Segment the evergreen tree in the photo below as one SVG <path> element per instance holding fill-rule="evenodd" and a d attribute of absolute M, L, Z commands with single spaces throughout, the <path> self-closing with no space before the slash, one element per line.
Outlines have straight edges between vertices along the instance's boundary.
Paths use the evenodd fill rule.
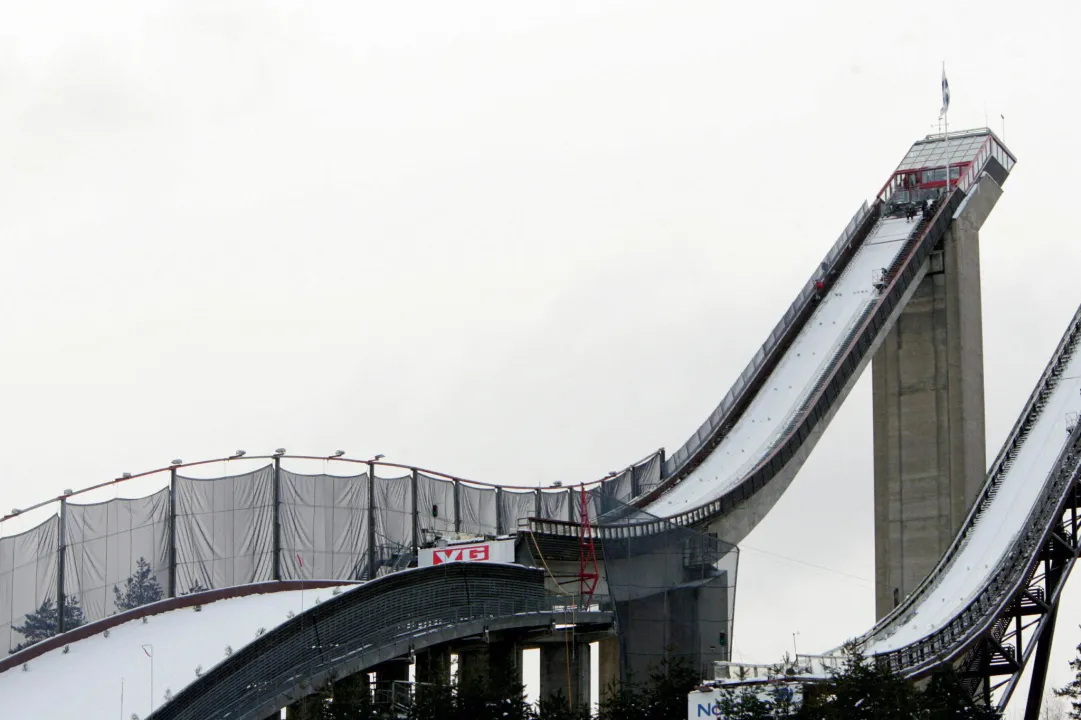
<path fill-rule="evenodd" d="M 633 677 L 629 677 L 626 682 L 621 683 L 617 681 L 602 689 L 602 694 L 598 707 L 598 720 L 649 720 L 647 711 L 638 685 L 634 682 Z"/>
<path fill-rule="evenodd" d="M 1075 673 L 1073 680 L 1065 686 L 1054 690 L 1056 696 L 1068 699 L 1070 706 L 1070 710 L 1067 717 L 1073 720 L 1081 720 L 1081 643 L 1077 647 L 1078 655 L 1069 662 L 1069 666 Z"/>
<path fill-rule="evenodd" d="M 960 679 L 951 666 L 935 673 L 925 690 L 920 694 L 919 699 L 923 714 L 929 720 L 992 720 L 998 716 L 994 710 L 977 705 L 961 683 Z"/>
<path fill-rule="evenodd" d="M 22 625 L 13 626 L 13 630 L 23 635 L 24 641 L 8 651 L 14 653 L 31 646 L 58 633 L 58 609 L 51 598 L 46 598 L 36 611 L 26 615 Z M 65 630 L 70 630 L 85 624 L 85 618 L 77 598 L 70 596 L 66 596 L 64 612 Z"/>
<path fill-rule="evenodd" d="M 452 687 L 445 683 L 436 683 L 434 684 L 417 684 L 414 688 L 413 702 L 408 716 L 409 720 L 455 720 L 456 712 L 456 698 Z"/>
<path fill-rule="evenodd" d="M 776 715 L 773 702 L 761 699 L 755 690 L 755 686 L 744 686 L 722 690 L 721 698 L 717 702 L 720 711 L 720 715 L 728 720 L 771 720 L 782 715 Z"/>
<path fill-rule="evenodd" d="M 691 662 L 685 658 L 669 656 L 663 659 L 650 673 L 642 693 L 643 704 L 647 711 L 647 717 L 660 719 L 683 717 L 686 713 L 687 695 L 702 682 Z"/>
<path fill-rule="evenodd" d="M 873 662 L 866 662 L 861 650 L 855 644 L 849 643 L 844 649 L 845 660 L 841 670 L 832 674 L 830 679 L 805 697 L 800 716 L 809 720 L 906 720 L 919 715 L 919 695 L 907 681 L 889 671 L 886 667 Z"/>
<path fill-rule="evenodd" d="M 589 708 L 583 704 L 570 705 L 567 698 L 560 689 L 551 697 L 540 700 L 536 715 L 537 720 L 589 720 L 590 716 Z"/>
<path fill-rule="evenodd" d="M 164 595 L 163 591 L 151 567 L 141 556 L 137 561 L 137 567 L 135 572 L 125 580 L 125 586 L 123 592 L 118 586 L 114 585 L 114 591 L 116 612 L 121 612 L 139 607 L 162 599 Z"/>

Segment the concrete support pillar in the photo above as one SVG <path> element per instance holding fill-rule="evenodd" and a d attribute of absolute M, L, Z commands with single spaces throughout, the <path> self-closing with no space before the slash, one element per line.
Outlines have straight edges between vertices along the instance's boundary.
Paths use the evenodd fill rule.
<path fill-rule="evenodd" d="M 457 648 L 458 660 L 457 664 L 458 682 L 459 686 L 468 687 L 485 686 L 488 682 L 489 657 L 487 643 Z"/>
<path fill-rule="evenodd" d="M 540 698 L 549 699 L 561 694 L 574 705 L 590 704 L 590 671 L 591 663 L 590 644 L 581 642 L 576 642 L 571 644 L 557 643 L 545 644 L 541 646 L 540 671 Z"/>
<path fill-rule="evenodd" d="M 998 185 L 987 177 L 948 231 L 941 250 L 930 257 L 928 271 L 875 356 L 872 365 L 875 484 L 876 617 L 885 616 L 928 575 L 955 537 L 984 481 L 986 472 L 981 301 L 979 262 L 979 229 L 1002 192 Z"/>
<path fill-rule="evenodd" d="M 522 685 L 523 681 L 523 649 L 521 643 L 515 640 L 503 640 L 489 644 L 489 675 L 493 682 L 499 687 L 509 688 L 513 685 Z"/>
<path fill-rule="evenodd" d="M 450 678 L 450 649 L 446 646 L 442 646 L 423 651 L 416 655 L 415 672 L 415 679 L 417 683 L 449 684 Z"/>
<path fill-rule="evenodd" d="M 599 666 L 598 681 L 598 688 L 602 699 L 612 691 L 618 691 L 620 678 L 619 636 L 612 635 L 601 639 L 598 643 Z"/>
<path fill-rule="evenodd" d="M 464 685 L 481 684 L 504 688 L 514 684 L 520 685 L 522 681 L 522 647 L 520 642 L 512 639 L 495 641 L 463 647 L 458 650 L 458 670 L 460 682 Z"/>

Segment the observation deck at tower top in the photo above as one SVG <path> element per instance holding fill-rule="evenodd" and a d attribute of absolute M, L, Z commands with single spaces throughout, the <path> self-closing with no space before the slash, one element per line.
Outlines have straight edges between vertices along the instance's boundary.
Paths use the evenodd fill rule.
<path fill-rule="evenodd" d="M 996 134 L 987 127 L 950 133 L 931 134 L 914 143 L 877 196 L 879 200 L 888 201 L 896 191 L 917 190 L 940 192 L 944 186 L 947 170 L 950 175 L 950 186 L 958 188 L 966 193 L 982 172 L 988 172 L 1001 186 L 1017 161 L 1015 157 Z"/>

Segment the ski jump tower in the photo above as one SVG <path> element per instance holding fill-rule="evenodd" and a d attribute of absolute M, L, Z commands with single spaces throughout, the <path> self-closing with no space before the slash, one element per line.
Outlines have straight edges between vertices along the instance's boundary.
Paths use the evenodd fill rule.
<path fill-rule="evenodd" d="M 1000 186 L 1006 177 L 996 178 L 989 170 L 956 213 L 941 247 L 930 256 L 924 276 L 872 360 L 873 398 L 876 618 L 885 616 L 928 575 L 957 534 L 985 480 L 986 469 L 979 231 L 1003 191 Z M 932 135 L 914 145 L 890 181 L 900 183 L 918 204 L 925 193 L 940 192 L 948 174 L 953 185 L 979 146 L 976 132 L 950 135 Z M 979 131 L 980 141 L 989 132 Z"/>

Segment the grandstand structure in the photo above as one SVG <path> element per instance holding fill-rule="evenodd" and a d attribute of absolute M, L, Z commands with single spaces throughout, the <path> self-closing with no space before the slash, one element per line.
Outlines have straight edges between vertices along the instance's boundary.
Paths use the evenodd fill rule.
<path fill-rule="evenodd" d="M 11 650 L 26 641 L 27 618 L 51 606 L 59 635 L 14 653 L 0 668 L 0 690 L 19 673 L 53 672 L 77 655 L 120 672 L 105 630 L 154 628 L 158 616 L 118 607 L 120 585 L 139 571 L 160 587 L 162 616 L 222 603 L 270 605 L 266 582 L 294 594 L 296 583 L 333 583 L 321 599 L 193 671 L 177 667 L 168 687 L 129 698 L 142 718 L 265 718 L 329 687 L 340 688 L 371 672 L 388 682 L 446 675 L 452 652 L 462 673 L 519 672 L 522 647 L 541 647 L 542 691 L 588 699 L 589 643 L 600 642 L 602 682 L 641 669 L 671 646 L 704 669 L 729 658 L 738 544 L 783 494 L 867 364 L 875 360 L 876 528 L 879 622 L 860 639 L 868 653 L 914 680 L 947 662 L 960 668 L 973 695 L 988 705 L 1005 706 L 1028 660 L 1035 658 L 1031 697 L 1041 694 L 1058 599 L 1081 544 L 1076 513 L 1081 456 L 1081 359 L 1076 357 L 1081 313 L 1075 316 L 989 473 L 973 460 L 982 454 L 982 371 L 979 327 L 978 232 L 1000 197 L 1016 158 L 987 128 L 918 140 L 870 203 L 863 203 L 732 388 L 687 442 L 670 454 L 661 449 L 601 480 L 546 489 L 491 485 L 373 458 L 243 455 L 172 466 L 96 486 L 122 488 L 137 477 L 161 479 L 154 494 L 85 505 L 74 492 L 19 512 L 48 517 L 17 535 L 0 539 L 0 638 Z M 586 591 L 585 547 L 599 569 Z M 196 475 L 219 463 L 238 470 L 209 478 Z M 265 591 L 229 599 L 219 594 L 248 586 Z M 76 602 L 85 625 L 68 628 Z"/>

